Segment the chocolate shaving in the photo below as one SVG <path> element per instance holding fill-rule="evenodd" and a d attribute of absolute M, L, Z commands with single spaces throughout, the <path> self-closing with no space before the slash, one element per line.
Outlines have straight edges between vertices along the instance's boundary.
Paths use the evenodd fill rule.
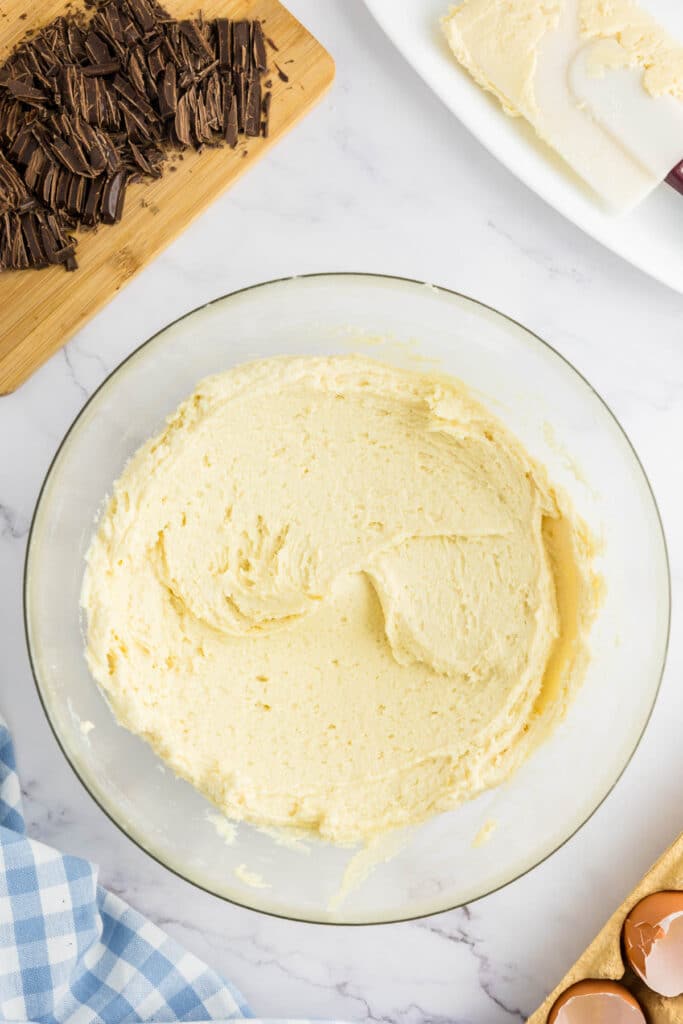
<path fill-rule="evenodd" d="M 123 215 L 126 190 L 131 181 L 160 177 L 169 150 L 238 143 L 240 134 L 267 137 L 271 96 L 261 85 L 267 70 L 267 44 L 277 50 L 258 21 L 199 18 L 175 20 L 154 0 L 86 0 L 89 16 L 74 10 L 25 38 L 0 68 L 0 271 L 61 265 L 70 270 L 77 269 L 74 229 L 118 222 Z"/>

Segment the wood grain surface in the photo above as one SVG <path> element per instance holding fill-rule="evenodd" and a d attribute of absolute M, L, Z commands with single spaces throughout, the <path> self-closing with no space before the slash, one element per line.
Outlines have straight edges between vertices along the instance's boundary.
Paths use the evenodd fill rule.
<path fill-rule="evenodd" d="M 279 47 L 276 54 L 269 46 L 268 53 L 273 89 L 269 138 L 241 139 L 235 151 L 224 146 L 199 153 L 184 151 L 182 161 L 176 158 L 160 180 L 129 187 L 123 219 L 118 225 L 77 233 L 79 270 L 69 275 L 61 266 L 42 270 L 0 273 L 0 395 L 14 390 L 81 327 L 198 216 L 219 195 L 308 111 L 330 86 L 335 75 L 333 58 L 277 0 L 167 0 L 165 6 L 176 17 L 190 16 L 201 9 L 205 17 L 261 18 L 265 34 Z M 0 62 L 29 29 L 40 27 L 66 11 L 66 0 L 0 0 Z M 290 81 L 284 82 L 272 64 L 275 60 Z"/>

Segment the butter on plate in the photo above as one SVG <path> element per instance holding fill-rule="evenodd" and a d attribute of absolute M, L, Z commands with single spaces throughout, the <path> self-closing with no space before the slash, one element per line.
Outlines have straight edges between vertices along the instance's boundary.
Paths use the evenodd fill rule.
<path fill-rule="evenodd" d="M 683 154 L 683 47 L 675 42 L 649 13 L 630 0 L 462 0 L 441 22 L 454 56 L 479 85 L 496 96 L 508 115 L 525 117 L 543 141 L 551 146 L 595 192 L 616 209 L 628 209 L 646 197 Z"/>

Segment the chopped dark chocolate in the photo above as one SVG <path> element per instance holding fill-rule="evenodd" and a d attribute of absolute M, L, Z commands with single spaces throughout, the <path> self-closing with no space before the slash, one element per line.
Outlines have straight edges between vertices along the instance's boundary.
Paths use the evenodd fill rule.
<path fill-rule="evenodd" d="M 261 87 L 267 68 L 267 41 L 259 21 L 219 19 L 174 19 L 154 0 L 86 0 L 89 16 L 73 10 L 33 34 L 29 33 L 0 68 L 0 271 L 61 264 L 68 270 L 76 269 L 74 229 L 118 222 L 122 217 L 127 186 L 134 181 L 160 176 L 168 152 L 175 147 L 200 149 L 225 142 L 234 149 L 241 133 L 249 137 L 267 136 L 271 94 Z"/>

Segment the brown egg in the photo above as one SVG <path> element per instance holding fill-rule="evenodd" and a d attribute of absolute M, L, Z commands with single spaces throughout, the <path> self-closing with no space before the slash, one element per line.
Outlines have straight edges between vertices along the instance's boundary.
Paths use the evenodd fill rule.
<path fill-rule="evenodd" d="M 646 1019 L 636 999 L 622 986 L 615 982 L 600 980 L 585 980 L 577 983 L 565 991 L 554 1004 L 549 1015 L 547 1024 L 646 1024 Z"/>
<path fill-rule="evenodd" d="M 683 892 L 666 891 L 653 894 L 644 898 L 630 912 L 624 924 L 623 937 L 625 955 L 634 972 L 655 992 L 668 998 L 683 994 Z"/>

